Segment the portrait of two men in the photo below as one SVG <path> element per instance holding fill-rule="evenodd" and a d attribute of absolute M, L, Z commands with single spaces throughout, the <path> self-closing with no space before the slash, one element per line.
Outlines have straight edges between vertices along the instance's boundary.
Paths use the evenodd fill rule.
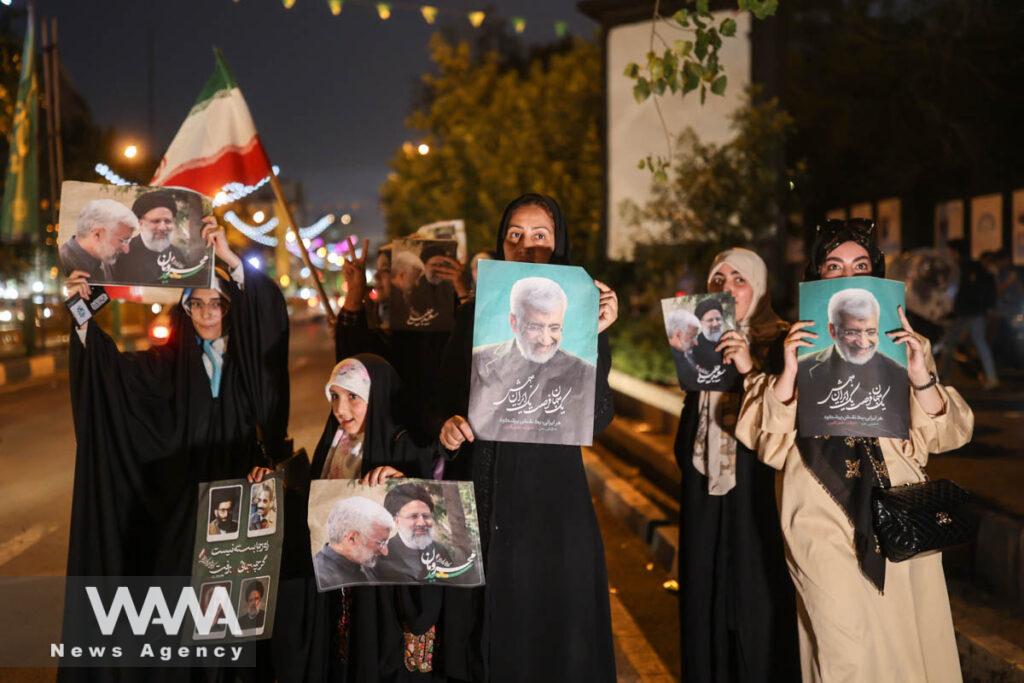
<path fill-rule="evenodd" d="M 404 479 L 391 479 L 381 486 L 364 486 L 353 480 L 320 480 L 312 483 L 308 520 L 315 575 L 320 592 L 353 585 L 393 585 L 406 584 L 476 586 L 484 583 L 478 527 L 471 483 Z"/>
<path fill-rule="evenodd" d="M 65 275 L 77 270 L 88 273 L 91 283 L 97 285 L 168 286 L 178 287 L 210 286 L 214 272 L 214 256 L 202 237 L 203 217 L 212 214 L 211 201 L 198 193 L 180 188 L 128 187 L 69 181 L 62 185 L 58 247 L 59 260 Z"/>

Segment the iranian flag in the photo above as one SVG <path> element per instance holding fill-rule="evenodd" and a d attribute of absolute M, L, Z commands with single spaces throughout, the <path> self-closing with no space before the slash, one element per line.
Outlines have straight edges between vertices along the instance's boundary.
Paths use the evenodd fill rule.
<path fill-rule="evenodd" d="M 214 196 L 228 183 L 235 182 L 253 186 L 271 174 L 271 166 L 261 143 L 247 105 L 219 50 L 215 49 L 215 69 L 167 150 L 152 180 L 151 185 L 187 187 L 210 197 Z"/>

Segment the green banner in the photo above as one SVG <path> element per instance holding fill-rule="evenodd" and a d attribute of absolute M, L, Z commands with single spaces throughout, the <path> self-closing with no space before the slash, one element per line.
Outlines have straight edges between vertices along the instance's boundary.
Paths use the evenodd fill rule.
<path fill-rule="evenodd" d="M 34 42 L 34 17 L 30 10 L 21 60 L 21 70 L 16 105 L 9 138 L 9 155 L 2 206 L 0 210 L 0 241 L 20 240 L 26 238 L 34 241 L 38 236 L 39 216 L 37 141 L 38 110 L 38 83 L 35 72 L 36 54 Z"/>

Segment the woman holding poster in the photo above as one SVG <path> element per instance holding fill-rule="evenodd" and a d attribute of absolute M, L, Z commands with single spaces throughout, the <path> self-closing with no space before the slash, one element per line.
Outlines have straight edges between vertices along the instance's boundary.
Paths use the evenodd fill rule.
<path fill-rule="evenodd" d="M 757 460 L 756 454 L 738 442 L 733 434 L 742 394 L 719 391 L 687 392 L 674 448 L 682 476 L 679 555 L 681 647 L 683 679 L 698 681 L 790 681 L 799 678 L 799 668 L 793 588 L 786 571 L 782 538 L 775 505 L 774 471 Z M 725 292 L 733 297 L 738 330 L 725 331 L 715 348 L 742 377 L 758 371 L 779 372 L 782 366 L 782 339 L 788 326 L 772 309 L 767 288 L 767 269 L 762 259 L 749 249 L 735 248 L 716 255 L 707 279 L 708 292 Z"/>
<path fill-rule="evenodd" d="M 922 482 L 929 455 L 958 448 L 971 440 L 973 414 L 956 390 L 938 383 L 928 342 L 914 333 L 900 308 L 901 329 L 887 333 L 894 343 L 906 347 L 910 410 L 909 437 L 817 437 L 801 435 L 797 429 L 798 349 L 813 347 L 809 321 L 795 322 L 784 342 L 784 367 L 778 375 L 765 373 L 749 378 L 736 430 L 737 439 L 756 451 L 760 460 L 781 472 L 778 502 L 790 573 L 797 592 L 802 675 L 805 681 L 838 680 L 961 681 L 960 667 L 940 553 L 893 563 L 883 556 L 872 527 L 872 488 Z M 884 256 L 874 243 L 871 221 L 829 221 L 818 230 L 805 280 L 817 280 L 861 275 L 884 277 Z"/>
<path fill-rule="evenodd" d="M 474 481 L 485 562 L 486 588 L 446 592 L 445 657 L 448 674 L 466 680 L 592 682 L 615 681 L 615 670 L 604 550 L 578 446 L 477 440 L 466 418 L 469 400 L 475 306 L 471 303 L 460 307 L 441 368 L 446 390 L 441 399 L 450 416 L 441 429 L 440 440 L 449 450 L 462 449 L 448 466 L 446 477 Z M 504 213 L 497 236 L 497 260 L 570 265 L 569 231 L 556 202 L 547 196 L 526 194 L 510 203 Z M 613 406 L 607 380 L 610 367 L 610 351 L 604 331 L 618 318 L 615 292 L 595 281 L 599 293 L 598 342 L 592 433 L 600 433 L 612 420 Z"/>

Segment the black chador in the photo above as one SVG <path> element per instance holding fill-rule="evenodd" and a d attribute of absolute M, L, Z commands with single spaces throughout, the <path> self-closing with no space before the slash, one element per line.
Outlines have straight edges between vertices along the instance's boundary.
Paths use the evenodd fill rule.
<path fill-rule="evenodd" d="M 254 268 L 245 267 L 242 287 L 232 280 L 219 281 L 223 297 L 231 301 L 224 322 L 225 344 L 221 344 L 219 385 L 204 365 L 204 344 L 180 307 L 172 314 L 172 336 L 166 345 L 135 353 L 123 353 L 94 320 L 87 324 L 83 342 L 75 328 L 71 331 L 69 376 L 77 446 L 67 576 L 119 577 L 124 576 L 188 577 L 191 573 L 199 482 L 244 477 L 255 465 L 268 465 L 291 454 L 286 440 L 290 385 L 287 372 L 288 322 L 285 302 L 276 284 Z M 61 670 L 61 680 L 104 680 L 99 670 Z M 258 446 L 257 432 L 262 434 L 263 447 Z M 71 595 L 67 609 L 75 607 Z"/>
<path fill-rule="evenodd" d="M 607 579 L 603 544 L 588 487 L 579 446 L 477 441 L 462 446 L 445 476 L 473 480 L 484 548 L 486 587 L 479 589 L 446 589 L 443 654 L 448 672 L 464 680 L 595 682 L 616 680 Z M 442 401 L 448 415 L 467 415 L 471 368 L 474 302 L 461 306 L 442 366 Z M 552 264 L 570 264 L 568 230 L 557 204 L 548 197 L 527 194 L 507 207 L 496 239 L 499 259 L 512 213 L 525 203 L 544 206 L 556 225 Z M 614 414 L 608 381 L 610 350 L 605 333 L 599 336 L 593 418 L 595 436 L 609 424 Z"/>

